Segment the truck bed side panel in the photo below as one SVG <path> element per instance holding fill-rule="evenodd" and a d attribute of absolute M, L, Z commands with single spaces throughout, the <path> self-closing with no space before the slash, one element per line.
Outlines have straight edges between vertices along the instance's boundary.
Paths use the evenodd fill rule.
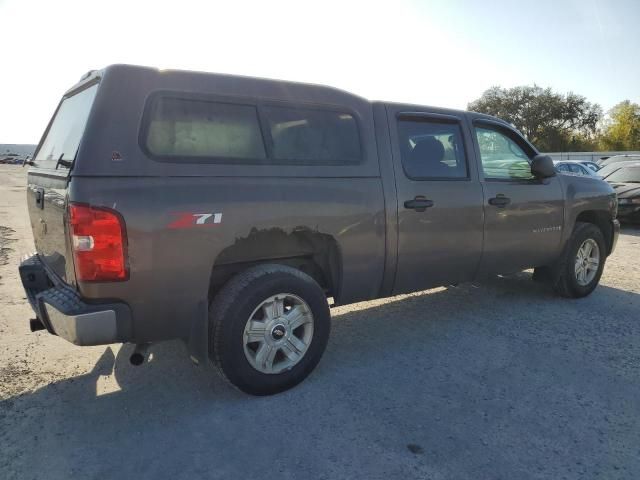
<path fill-rule="evenodd" d="M 118 178 L 101 177 L 72 183 L 71 197 L 94 204 L 109 206 L 122 214 L 126 222 L 129 246 L 130 280 L 124 283 L 80 284 L 81 294 L 87 298 L 114 298 L 126 301 L 132 308 L 135 341 L 148 341 L 187 335 L 198 304 L 207 298 L 211 270 L 222 252 L 253 237 L 271 245 L 284 235 L 305 231 L 335 239 L 342 261 L 338 299 L 342 304 L 377 297 L 383 276 L 385 223 L 380 178 L 287 178 L 218 178 L 214 177 Z M 195 224 L 195 215 L 208 214 L 219 215 L 219 223 Z M 246 261 L 260 260 L 246 250 Z M 286 251 L 284 255 L 302 255 L 306 253 Z"/>

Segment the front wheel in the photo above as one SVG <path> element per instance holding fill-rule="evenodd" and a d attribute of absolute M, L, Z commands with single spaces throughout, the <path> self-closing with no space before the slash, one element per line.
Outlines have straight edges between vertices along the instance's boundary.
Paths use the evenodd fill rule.
<path fill-rule="evenodd" d="M 601 230 L 595 224 L 579 222 L 574 229 L 572 236 L 569 240 L 567 247 L 557 267 L 557 276 L 553 287 L 560 295 L 571 298 L 580 298 L 588 295 L 595 289 L 599 282 L 604 268 L 606 257 L 606 244 Z"/>
<path fill-rule="evenodd" d="M 255 395 L 267 395 L 283 391 L 296 385 L 307 377 L 319 362 L 327 343 L 330 329 L 330 314 L 325 294 L 319 285 L 308 275 L 290 267 L 276 264 L 257 266 L 239 274 L 228 282 L 216 296 L 210 307 L 210 330 L 212 350 L 210 356 L 213 362 L 230 382 L 244 392 Z"/>

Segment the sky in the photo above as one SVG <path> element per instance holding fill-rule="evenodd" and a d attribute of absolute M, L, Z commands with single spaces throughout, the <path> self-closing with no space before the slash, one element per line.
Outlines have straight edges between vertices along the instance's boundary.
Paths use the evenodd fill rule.
<path fill-rule="evenodd" d="M 516 1 L 394 0 L 385 2 L 340 0 L 290 1 L 266 0 L 259 1 L 129 0 L 96 1 L 92 0 L 0 0 L 0 143 L 37 143 L 63 93 L 87 71 L 115 63 L 237 74 L 324 84 L 347 90 L 367 98 L 463 109 L 493 85 L 508 87 L 537 84 L 564 93 L 572 91 L 608 109 L 625 98 L 640 104 L 640 0 L 556 0 Z"/>

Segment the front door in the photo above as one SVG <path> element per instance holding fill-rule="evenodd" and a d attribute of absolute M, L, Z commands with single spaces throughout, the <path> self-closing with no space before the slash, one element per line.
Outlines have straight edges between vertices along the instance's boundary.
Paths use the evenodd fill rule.
<path fill-rule="evenodd" d="M 398 260 L 394 288 L 394 294 L 413 291 L 469 280 L 476 274 L 481 256 L 483 229 L 482 191 L 475 166 L 467 157 L 471 149 L 471 138 L 462 117 L 421 112 L 405 113 L 391 109 L 388 113 L 390 118 L 391 134 L 398 201 Z"/>
<path fill-rule="evenodd" d="M 563 190 L 558 178 L 537 179 L 531 174 L 530 162 L 536 152 L 518 133 L 505 126 L 493 122 L 475 121 L 474 125 L 475 147 L 480 156 L 481 180 L 484 192 L 485 226 L 484 250 L 479 275 L 509 273 L 532 267 L 547 265 L 555 260 L 560 253 L 563 221 Z"/>

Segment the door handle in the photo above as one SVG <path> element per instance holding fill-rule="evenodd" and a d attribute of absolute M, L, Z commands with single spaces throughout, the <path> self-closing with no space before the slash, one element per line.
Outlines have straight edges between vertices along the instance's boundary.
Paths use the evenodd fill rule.
<path fill-rule="evenodd" d="M 511 199 L 501 194 L 496 195 L 498 196 L 489 199 L 488 202 L 489 204 L 494 206 L 503 207 L 511 203 Z"/>
<path fill-rule="evenodd" d="M 413 209 L 418 212 L 424 212 L 426 209 L 434 206 L 434 202 L 431 200 L 429 200 L 422 196 L 417 196 L 412 200 L 408 200 L 404 202 L 404 207 L 407 209 Z"/>

